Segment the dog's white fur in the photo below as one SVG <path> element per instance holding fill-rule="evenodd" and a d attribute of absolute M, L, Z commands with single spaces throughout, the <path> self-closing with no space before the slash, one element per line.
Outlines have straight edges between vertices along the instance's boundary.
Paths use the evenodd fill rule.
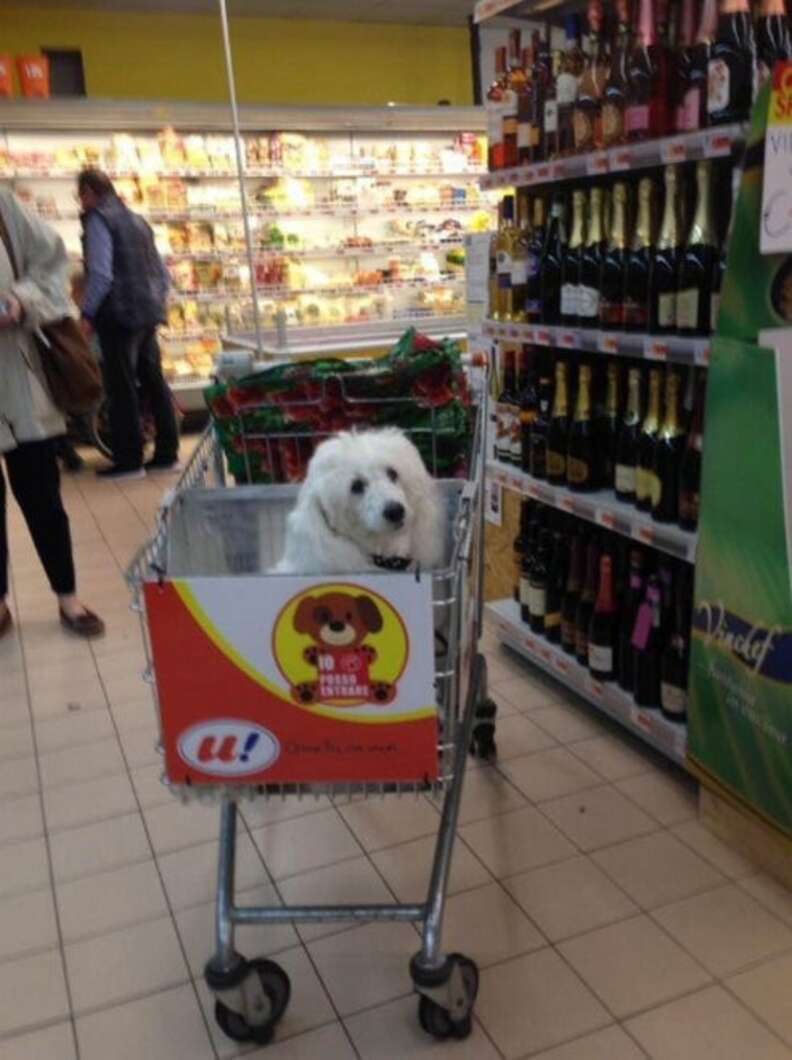
<path fill-rule="evenodd" d="M 427 471 L 418 450 L 402 431 L 392 428 L 359 432 L 343 432 L 319 444 L 311 460 L 294 509 L 288 515 L 285 553 L 273 571 L 280 573 L 348 573 L 379 569 L 372 557 L 410 558 L 411 566 L 429 570 L 442 562 L 446 532 L 444 507 L 439 489 Z M 395 522 L 386 515 L 389 505 L 403 506 L 403 520 Z"/>

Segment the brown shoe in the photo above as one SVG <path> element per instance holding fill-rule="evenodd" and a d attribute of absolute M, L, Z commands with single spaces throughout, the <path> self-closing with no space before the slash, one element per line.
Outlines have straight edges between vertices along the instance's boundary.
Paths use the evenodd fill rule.
<path fill-rule="evenodd" d="M 101 636 L 105 633 L 105 623 L 94 613 L 87 609 L 77 617 L 69 617 L 61 608 L 60 613 L 60 620 L 63 627 L 78 636 L 85 638 L 95 638 Z"/>
<path fill-rule="evenodd" d="M 13 619 L 10 609 L 6 605 L 4 612 L 0 618 L 0 639 L 11 632 L 13 625 Z"/>

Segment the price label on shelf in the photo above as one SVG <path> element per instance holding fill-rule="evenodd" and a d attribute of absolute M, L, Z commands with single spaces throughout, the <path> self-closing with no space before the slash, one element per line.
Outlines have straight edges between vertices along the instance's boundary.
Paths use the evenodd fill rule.
<path fill-rule="evenodd" d="M 525 486 L 525 493 L 533 499 L 540 500 L 544 498 L 541 490 L 536 484 L 529 480 Z"/>
<path fill-rule="evenodd" d="M 520 328 L 512 326 L 507 329 L 507 337 L 515 340 L 520 338 Z"/>
<path fill-rule="evenodd" d="M 557 336 L 557 342 L 560 347 L 571 349 L 579 349 L 581 346 L 581 337 L 579 332 L 573 331 L 560 331 Z"/>
<path fill-rule="evenodd" d="M 551 176 L 555 179 L 564 179 L 567 172 L 567 166 L 562 162 L 554 162 L 551 167 Z"/>
<path fill-rule="evenodd" d="M 551 175 L 551 169 L 549 165 L 545 164 L 537 166 L 535 173 L 535 177 L 536 181 L 543 182 L 547 181 Z"/>
<path fill-rule="evenodd" d="M 535 334 L 535 342 L 540 345 L 544 345 L 548 346 L 554 344 L 553 339 L 553 334 L 548 328 L 537 328 Z"/>
<path fill-rule="evenodd" d="M 532 167 L 525 167 L 516 174 L 515 182 L 522 185 L 533 184 L 536 180 L 536 170 Z"/>
<path fill-rule="evenodd" d="M 609 169 L 608 153 L 604 152 L 597 152 L 586 156 L 586 172 L 590 175 L 602 175 L 607 173 Z"/>
<path fill-rule="evenodd" d="M 512 474 L 508 476 L 508 486 L 513 490 L 519 492 L 523 492 L 523 480 L 521 475 L 517 474 Z"/>
<path fill-rule="evenodd" d="M 572 513 L 575 511 L 575 504 L 573 500 L 565 495 L 561 495 L 558 499 L 558 507 L 563 510 Z"/>
<path fill-rule="evenodd" d="M 654 532 L 651 527 L 640 524 L 634 524 L 632 527 L 632 537 L 640 541 L 645 544 L 652 544 L 654 541 Z"/>
<path fill-rule="evenodd" d="M 644 356 L 649 359 L 656 360 L 666 360 L 668 353 L 668 345 L 663 341 L 649 337 L 644 341 Z"/>
<path fill-rule="evenodd" d="M 705 157 L 721 157 L 730 153 L 732 145 L 732 138 L 730 134 L 722 132 L 711 132 L 705 137 L 704 144 L 704 151 Z"/>
<path fill-rule="evenodd" d="M 607 332 L 600 332 L 598 335 L 597 347 L 600 352 L 615 354 L 618 352 L 619 346 L 618 337 L 614 334 Z"/>
<path fill-rule="evenodd" d="M 596 516 L 596 521 L 601 525 L 609 529 L 614 530 L 616 523 L 616 518 L 614 514 L 607 510 L 597 509 Z"/>
<path fill-rule="evenodd" d="M 637 706 L 632 705 L 630 709 L 630 719 L 633 725 L 650 735 L 654 734 L 651 719 L 646 711 Z"/>
<path fill-rule="evenodd" d="M 610 152 L 610 170 L 619 170 L 630 169 L 632 162 L 632 157 L 630 151 L 625 148 L 618 148 Z"/>
<path fill-rule="evenodd" d="M 587 690 L 594 700 L 602 700 L 603 696 L 603 685 L 591 678 L 587 678 Z"/>
<path fill-rule="evenodd" d="M 708 341 L 704 341 L 696 344 L 694 351 L 694 364 L 706 366 L 710 363 L 710 345 Z"/>
<path fill-rule="evenodd" d="M 560 673 L 565 674 L 569 672 L 569 665 L 566 659 L 561 654 L 553 654 L 553 665 Z"/>
<path fill-rule="evenodd" d="M 685 161 L 687 157 L 686 145 L 684 141 L 674 139 L 661 141 L 661 159 L 664 164 L 671 164 Z"/>

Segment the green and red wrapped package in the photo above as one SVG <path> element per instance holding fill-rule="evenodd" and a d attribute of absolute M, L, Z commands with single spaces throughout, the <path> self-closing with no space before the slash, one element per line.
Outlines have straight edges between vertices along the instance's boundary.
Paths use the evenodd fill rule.
<path fill-rule="evenodd" d="M 341 430 L 386 426 L 402 427 L 420 451 L 429 470 L 438 477 L 466 477 L 471 433 L 470 395 L 458 345 L 448 339 L 436 342 L 410 328 L 385 358 L 373 360 L 320 359 L 273 367 L 232 382 L 215 384 L 205 390 L 205 398 L 236 483 L 301 482 L 314 447 L 325 437 Z"/>

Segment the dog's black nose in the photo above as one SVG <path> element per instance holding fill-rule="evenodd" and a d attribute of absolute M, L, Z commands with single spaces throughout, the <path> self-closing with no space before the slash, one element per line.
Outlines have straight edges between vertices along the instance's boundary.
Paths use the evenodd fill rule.
<path fill-rule="evenodd" d="M 332 632 L 337 633 L 343 632 L 345 628 L 345 622 L 337 620 L 333 620 L 329 622 L 329 627 Z"/>
<path fill-rule="evenodd" d="M 399 502 L 390 502 L 385 505 L 383 512 L 385 518 L 389 521 L 397 525 L 403 522 L 405 515 L 405 508 L 403 504 Z"/>

